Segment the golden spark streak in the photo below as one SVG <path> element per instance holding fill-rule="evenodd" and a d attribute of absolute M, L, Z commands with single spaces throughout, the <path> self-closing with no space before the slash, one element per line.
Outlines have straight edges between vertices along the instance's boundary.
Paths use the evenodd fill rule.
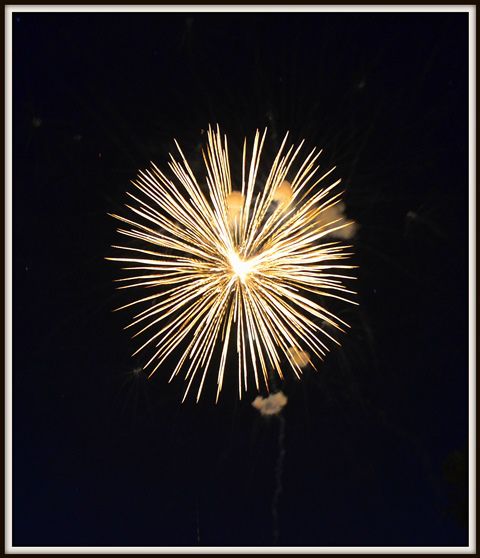
<path fill-rule="evenodd" d="M 331 233 L 350 224 L 343 219 L 331 219 L 331 208 L 340 201 L 340 194 L 331 194 L 339 180 L 325 188 L 319 186 L 335 168 L 317 178 L 319 150 L 312 150 L 291 179 L 286 179 L 302 146 L 285 150 L 287 133 L 263 186 L 258 183 L 257 178 L 266 131 L 261 136 L 257 129 L 250 160 L 247 165 L 247 142 L 243 146 L 241 192 L 233 188 L 226 139 L 209 127 L 207 150 L 203 155 L 206 168 L 205 188 L 199 184 L 179 146 L 180 162 L 170 155 L 169 167 L 175 178 L 171 180 L 153 164 L 151 170 L 141 171 L 133 184 L 142 196 L 129 195 L 133 205 L 126 205 L 134 217 L 113 216 L 126 225 L 117 232 L 135 240 L 135 246 L 113 246 L 123 252 L 123 256 L 106 259 L 122 262 L 129 276 L 119 279 L 121 289 L 146 287 L 152 294 L 137 299 L 121 307 L 144 306 L 128 326 L 138 329 L 135 335 L 146 334 L 147 338 L 136 353 L 150 346 L 152 353 L 146 367 L 152 366 L 151 376 L 169 356 L 182 346 L 183 350 L 170 379 L 187 366 L 185 398 L 198 377 L 197 402 L 200 397 L 209 368 L 217 361 L 217 401 L 222 388 L 230 352 L 236 352 L 238 361 L 238 386 L 240 399 L 252 373 L 258 391 L 262 379 L 268 389 L 270 375 L 275 372 L 283 380 L 282 361 L 287 362 L 298 377 L 312 354 L 322 359 L 328 350 L 325 339 L 338 343 L 321 323 L 342 331 L 348 325 L 321 305 L 329 297 L 356 304 L 341 294 L 356 294 L 344 286 L 343 280 L 354 278 L 334 271 L 356 267 L 337 263 L 351 255 L 341 243 L 327 240 Z"/>

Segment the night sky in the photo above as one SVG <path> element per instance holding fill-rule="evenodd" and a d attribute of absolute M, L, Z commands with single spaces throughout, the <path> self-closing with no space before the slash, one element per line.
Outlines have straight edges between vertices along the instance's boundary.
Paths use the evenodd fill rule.
<path fill-rule="evenodd" d="M 455 13 L 317 13 L 313 14 L 221 13 L 65 14 L 13 13 L 13 542 L 14 546 L 338 546 L 467 546 L 468 370 L 468 14 Z M 305 154 L 314 145 L 324 149 L 320 162 L 325 171 L 336 163 L 335 176 L 343 179 L 347 214 L 361 225 L 354 243 L 359 308 L 340 304 L 334 308 L 353 326 L 318 368 L 278 385 L 289 398 L 282 415 L 264 418 L 251 406 L 254 390 L 239 402 L 234 380 L 227 383 L 217 406 L 214 388 L 206 391 L 197 405 L 193 396 L 181 405 L 185 385 L 181 377 L 168 384 L 173 358 L 149 381 L 141 370 L 147 355 L 131 356 L 138 345 L 124 329 L 133 314 L 111 311 L 131 300 L 125 292 L 116 291 L 112 280 L 120 276 L 119 265 L 105 260 L 119 240 L 110 212 L 122 212 L 130 180 L 152 160 L 163 169 L 177 138 L 196 172 L 202 177 L 201 147 L 205 145 L 208 125 L 218 123 L 228 135 L 232 161 L 240 161 L 243 138 L 268 125 L 266 157 L 274 153 L 288 129 L 294 142 L 306 138 Z"/>

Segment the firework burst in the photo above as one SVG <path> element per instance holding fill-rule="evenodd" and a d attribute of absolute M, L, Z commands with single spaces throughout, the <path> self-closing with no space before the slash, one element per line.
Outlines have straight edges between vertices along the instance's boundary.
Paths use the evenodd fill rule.
<path fill-rule="evenodd" d="M 268 390 L 271 374 L 283 378 L 285 364 L 300 378 L 304 366 L 312 362 L 310 355 L 323 359 L 330 341 L 339 344 L 330 333 L 350 326 L 323 307 L 326 300 L 333 298 L 352 303 L 345 295 L 355 293 L 344 286 L 345 270 L 355 267 L 340 262 L 351 255 L 345 250 L 349 247 L 328 240 L 334 232 L 350 224 L 340 217 L 330 221 L 323 218 L 340 199 L 341 193 L 332 194 L 340 179 L 327 187 L 320 187 L 335 168 L 319 176 L 317 160 L 321 152 L 314 149 L 300 164 L 295 174 L 290 171 L 302 146 L 286 148 L 287 134 L 265 180 L 260 182 L 257 176 L 266 133 L 256 133 L 251 156 L 247 162 L 247 144 L 245 139 L 240 188 L 231 179 L 227 140 L 216 130 L 209 129 L 205 160 L 206 180 L 202 185 L 198 182 L 177 143 L 181 161 L 170 155 L 169 166 L 176 180 L 169 178 L 153 164 L 151 170 L 141 171 L 133 184 L 140 194 L 130 194 L 132 218 L 112 215 L 128 226 L 117 231 L 137 241 L 135 246 L 113 246 L 123 252 L 122 257 L 107 258 L 124 263 L 128 276 L 119 280 L 121 289 L 147 288 L 151 293 L 121 307 L 139 306 L 140 310 L 127 328 L 137 328 L 134 337 L 143 334 L 147 339 L 134 354 L 148 348 L 152 353 L 145 366 L 152 375 L 173 352 L 182 349 L 171 379 L 184 369 L 187 383 L 184 400 L 195 380 L 197 384 L 197 402 L 200 397 L 208 371 L 213 369 L 217 377 L 217 400 L 232 362 L 228 355 L 236 353 L 239 398 L 253 380 L 258 392 L 262 383 Z"/>

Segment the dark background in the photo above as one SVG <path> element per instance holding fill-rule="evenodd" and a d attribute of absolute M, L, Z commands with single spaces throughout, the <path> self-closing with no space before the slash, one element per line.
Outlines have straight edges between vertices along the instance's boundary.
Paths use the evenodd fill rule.
<path fill-rule="evenodd" d="M 13 240 L 13 432 L 13 545 L 210 546 L 282 545 L 289 546 L 467 545 L 468 381 L 468 152 L 468 14 L 326 14 L 172 14 L 35 14 L 13 14 Z M 347 214 L 361 225 L 355 244 L 359 309 L 341 307 L 353 328 L 317 371 L 306 370 L 303 382 L 288 380 L 282 388 L 290 399 L 281 417 L 263 418 L 251 405 L 253 391 L 239 403 L 235 389 L 226 388 L 217 406 L 211 391 L 196 405 L 193 397 L 180 404 L 185 384 L 180 379 L 168 385 L 169 369 L 163 369 L 149 382 L 141 370 L 142 356 L 130 357 L 136 346 L 124 329 L 131 314 L 110 312 L 131 299 L 113 289 L 119 266 L 104 260 L 118 240 L 109 212 L 121 211 L 130 180 L 153 159 L 162 169 L 177 137 L 195 169 L 202 177 L 200 151 L 208 124 L 218 123 L 228 135 L 232 159 L 237 162 L 245 134 L 251 141 L 255 128 L 269 127 L 266 156 L 274 152 L 287 129 L 293 142 L 306 137 L 306 147 L 323 147 L 322 169 L 334 163 L 346 189 Z M 278 539 L 274 538 L 274 514 L 278 515 Z M 275 506 L 275 490 L 282 490 Z"/>

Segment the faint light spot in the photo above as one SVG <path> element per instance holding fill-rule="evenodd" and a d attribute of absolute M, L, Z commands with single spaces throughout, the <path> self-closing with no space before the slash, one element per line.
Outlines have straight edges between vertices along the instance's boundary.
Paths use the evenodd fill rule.
<path fill-rule="evenodd" d="M 84 137 L 80 134 L 76 134 L 73 136 L 73 140 L 76 142 L 80 142 L 83 138 Z"/>
<path fill-rule="evenodd" d="M 265 398 L 258 395 L 252 403 L 252 406 L 258 410 L 263 416 L 274 415 L 281 413 L 280 412 L 287 403 L 288 399 L 283 393 L 284 392 L 279 391 L 279 392 L 272 394 Z"/>
<path fill-rule="evenodd" d="M 226 199 L 227 205 L 228 219 L 231 224 L 239 217 L 244 205 L 245 199 L 243 194 L 239 191 L 234 190 L 229 194 Z"/>
<path fill-rule="evenodd" d="M 305 368 L 310 362 L 310 356 L 307 351 L 301 350 L 295 347 L 291 347 L 289 350 L 292 360 L 295 364 L 301 368 Z"/>
<path fill-rule="evenodd" d="M 32 120 L 32 126 L 35 128 L 39 128 L 42 124 L 42 119 L 39 117 L 34 117 Z"/>
<path fill-rule="evenodd" d="M 274 193 L 273 198 L 274 201 L 277 201 L 282 208 L 287 208 L 291 200 L 293 195 L 293 191 L 290 182 L 284 180 L 278 187 Z"/>
<path fill-rule="evenodd" d="M 349 220 L 345 215 L 345 203 L 338 203 L 327 208 L 321 212 L 317 219 L 317 223 L 320 229 L 336 229 L 334 230 L 328 231 L 327 237 L 328 236 L 345 240 L 353 238 L 357 233 L 359 228 L 359 224 L 353 220 Z"/>
<path fill-rule="evenodd" d="M 344 219 L 345 223 L 344 227 L 336 231 L 331 235 L 341 239 L 347 240 L 353 238 L 356 234 L 358 232 L 359 226 L 355 221 L 351 221 L 347 222 Z"/>

